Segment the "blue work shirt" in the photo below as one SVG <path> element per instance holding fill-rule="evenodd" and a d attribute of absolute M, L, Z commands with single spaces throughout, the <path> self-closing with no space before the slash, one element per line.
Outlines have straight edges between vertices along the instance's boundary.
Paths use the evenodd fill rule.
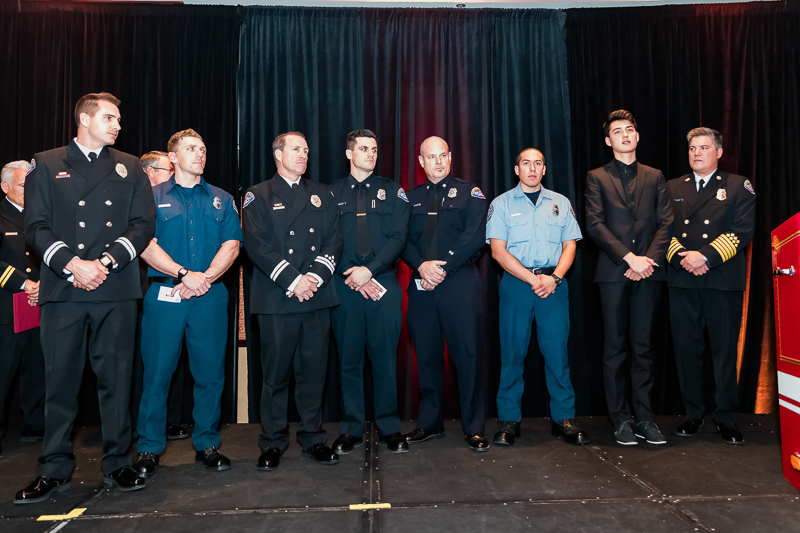
<path fill-rule="evenodd" d="M 232 240 L 242 241 L 242 233 L 239 219 L 232 196 L 221 189 L 208 184 L 202 177 L 196 186 L 188 189 L 177 185 L 174 174 L 169 180 L 153 187 L 153 191 L 157 210 L 155 238 L 159 246 L 177 263 L 190 271 L 203 272 L 207 270 L 223 243 Z M 161 276 L 165 274 L 149 266 L 148 276 Z"/>
<path fill-rule="evenodd" d="M 580 240 L 582 235 L 570 202 L 566 197 L 542 187 L 537 203 L 534 205 L 518 184 L 515 188 L 495 198 L 490 207 L 487 218 L 486 243 L 492 238 L 507 241 L 507 250 L 526 268 L 556 267 L 562 252 L 562 242 L 570 240 Z"/>

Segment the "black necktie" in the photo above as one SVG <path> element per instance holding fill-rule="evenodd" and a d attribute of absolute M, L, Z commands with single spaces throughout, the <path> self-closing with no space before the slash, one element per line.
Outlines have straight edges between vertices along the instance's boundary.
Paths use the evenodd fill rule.
<path fill-rule="evenodd" d="M 698 182 L 698 193 L 702 192 L 702 191 L 704 188 L 706 183 L 704 179 L 700 179 Z"/>
<path fill-rule="evenodd" d="M 361 183 L 358 186 L 358 190 L 356 208 L 356 227 L 357 249 L 358 255 L 364 258 L 370 255 L 371 251 L 371 246 L 367 213 L 366 189 L 365 184 Z"/>
<path fill-rule="evenodd" d="M 90 162 L 94 162 L 98 157 L 97 153 L 93 152 L 90 152 L 89 154 L 89 158 Z"/>
<path fill-rule="evenodd" d="M 438 255 L 437 230 L 439 200 L 435 185 L 429 185 L 428 190 L 428 208 L 424 231 L 424 236 L 426 256 L 426 260 L 436 260 Z"/>

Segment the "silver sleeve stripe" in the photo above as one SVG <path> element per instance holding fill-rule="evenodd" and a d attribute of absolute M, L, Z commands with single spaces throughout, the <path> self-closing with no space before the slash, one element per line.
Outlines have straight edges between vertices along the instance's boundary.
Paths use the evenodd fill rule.
<path fill-rule="evenodd" d="M 282 260 L 273 270 L 269 277 L 274 282 L 277 278 L 286 267 L 289 266 L 289 262 L 286 260 Z"/>
<path fill-rule="evenodd" d="M 130 255 L 132 260 L 136 259 L 136 252 L 134 247 L 128 238 L 124 237 L 120 237 L 115 241 L 120 243 L 126 248 Z"/>
<path fill-rule="evenodd" d="M 50 262 L 54 254 L 61 248 L 66 248 L 67 246 L 65 242 L 61 241 L 56 241 L 46 250 L 43 256 L 43 261 L 49 268 Z"/>
<path fill-rule="evenodd" d="M 332 273 L 334 273 L 335 269 L 335 267 L 333 263 L 329 260 L 328 259 L 321 256 L 317 256 L 315 259 L 316 262 L 320 262 L 321 263 L 328 268 L 331 272 Z"/>

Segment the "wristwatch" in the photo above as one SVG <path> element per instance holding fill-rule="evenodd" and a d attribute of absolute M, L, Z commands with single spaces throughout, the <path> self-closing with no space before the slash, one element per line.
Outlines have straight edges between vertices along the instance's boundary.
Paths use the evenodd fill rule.
<path fill-rule="evenodd" d="M 178 272 L 177 281 L 179 284 L 182 280 L 189 272 L 186 268 L 181 267 Z"/>
<path fill-rule="evenodd" d="M 563 278 L 561 278 L 554 273 L 550 276 L 555 280 L 555 284 L 558 286 L 560 286 Z"/>
<path fill-rule="evenodd" d="M 104 255 L 103 257 L 99 259 L 99 263 L 103 266 L 108 269 L 112 268 L 113 262 L 111 258 L 107 255 Z"/>

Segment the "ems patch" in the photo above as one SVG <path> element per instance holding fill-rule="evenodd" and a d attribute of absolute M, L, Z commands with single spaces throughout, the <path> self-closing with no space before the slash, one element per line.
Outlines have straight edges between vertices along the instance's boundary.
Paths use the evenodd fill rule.
<path fill-rule="evenodd" d="M 235 200 L 232 200 L 232 206 L 235 212 L 238 214 L 238 209 L 236 205 Z"/>
<path fill-rule="evenodd" d="M 492 216 L 493 212 L 493 207 L 494 206 L 490 205 L 487 215 L 487 223 L 489 222 Z"/>
<path fill-rule="evenodd" d="M 471 191 L 471 196 L 482 199 L 485 199 L 485 197 L 481 191 L 479 187 L 474 187 Z"/>
<path fill-rule="evenodd" d="M 750 192 L 751 194 L 755 194 L 754 188 L 749 180 L 746 180 L 744 183 L 744 188 Z"/>
<path fill-rule="evenodd" d="M 253 193 L 251 192 L 247 192 L 244 199 L 243 204 L 243 208 L 247 207 L 255 198 Z"/>
<path fill-rule="evenodd" d="M 408 203 L 409 201 L 402 187 L 398 190 L 397 196 L 404 201 Z"/>
<path fill-rule="evenodd" d="M 570 204 L 570 212 L 575 220 L 577 221 L 577 219 L 576 215 L 572 206 Z"/>
<path fill-rule="evenodd" d="M 32 157 L 29 168 L 26 173 L 26 176 L 30 174 L 36 167 L 35 159 L 33 158 Z"/>

